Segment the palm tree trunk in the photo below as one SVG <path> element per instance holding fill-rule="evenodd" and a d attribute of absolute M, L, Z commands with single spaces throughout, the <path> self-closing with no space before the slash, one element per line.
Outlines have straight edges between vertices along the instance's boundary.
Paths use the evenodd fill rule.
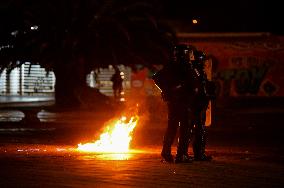
<path fill-rule="evenodd" d="M 86 83 L 86 79 L 84 69 L 84 64 L 81 60 L 81 62 L 59 63 L 56 64 L 54 71 L 56 79 L 55 88 L 55 98 L 56 106 L 61 107 L 75 108 L 80 107 L 80 91 L 81 91 L 87 87 Z"/>

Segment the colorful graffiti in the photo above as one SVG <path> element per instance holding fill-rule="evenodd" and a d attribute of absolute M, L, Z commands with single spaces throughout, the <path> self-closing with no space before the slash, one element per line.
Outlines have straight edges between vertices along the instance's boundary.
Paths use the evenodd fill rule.
<path fill-rule="evenodd" d="M 232 38 L 220 37 L 220 39 L 212 40 L 199 39 L 197 42 L 189 42 L 191 39 L 184 39 L 184 43 L 189 43 L 197 47 L 199 49 L 205 52 L 212 57 L 213 67 L 213 78 L 216 82 L 219 96 L 224 97 L 233 96 L 231 97 L 246 96 L 284 96 L 284 89 L 283 85 L 284 81 L 284 68 L 283 64 L 284 56 L 284 36 L 279 36 L 270 35 L 265 37 L 243 37 L 243 36 Z"/>
<path fill-rule="evenodd" d="M 231 57 L 230 60 L 229 67 L 226 69 L 218 71 L 216 75 L 215 79 L 218 85 L 218 92 L 219 96 L 228 96 L 249 95 L 258 95 L 261 89 L 263 83 L 270 68 L 272 68 L 276 61 L 269 59 L 263 59 L 255 57 Z M 271 95 L 271 91 L 263 90 L 267 95 Z"/>

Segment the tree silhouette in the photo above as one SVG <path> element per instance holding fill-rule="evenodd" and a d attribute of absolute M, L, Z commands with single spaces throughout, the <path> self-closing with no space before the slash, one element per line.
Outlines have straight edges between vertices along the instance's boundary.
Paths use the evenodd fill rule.
<path fill-rule="evenodd" d="M 175 40 L 175 36 L 169 27 L 158 21 L 155 16 L 157 6 L 153 3 L 145 1 L 115 0 L 106 0 L 102 1 L 98 0 L 40 0 L 42 1 L 32 0 L 27 1 L 19 0 L 15 0 L 10 3 L 6 3 L 5 8 L 11 12 L 10 16 L 10 20 L 1 31 L 2 36 L 0 40 L 2 47 L 0 51 L 0 72 L 5 69 L 9 71 L 18 66 L 28 61 L 34 64 L 39 64 L 48 71 L 54 71 L 56 79 L 55 92 L 56 104 L 62 106 L 74 106 L 79 105 L 80 92 L 86 88 L 86 75 L 96 68 L 105 67 L 111 64 L 116 65 L 121 64 L 135 68 L 135 64 L 141 64 L 150 67 L 154 64 L 162 64 L 168 61 L 168 52 Z"/>

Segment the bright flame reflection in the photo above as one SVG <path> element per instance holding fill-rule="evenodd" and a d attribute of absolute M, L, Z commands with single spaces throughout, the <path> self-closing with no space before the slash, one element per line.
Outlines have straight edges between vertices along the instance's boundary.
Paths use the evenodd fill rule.
<path fill-rule="evenodd" d="M 125 153 L 112 153 L 110 154 L 97 155 L 96 158 L 96 159 L 103 160 L 128 160 L 133 157 L 133 154 L 129 153 L 131 154 Z M 86 160 L 86 156 L 84 156 L 85 158 Z"/>
<path fill-rule="evenodd" d="M 139 117 L 137 116 L 131 117 L 127 122 L 127 118 L 123 116 L 119 120 L 113 121 L 114 125 L 106 127 L 104 133 L 100 134 L 100 139 L 92 143 L 81 144 L 78 144 L 78 146 L 77 150 L 85 152 L 97 152 L 116 153 L 124 153 L 129 152 L 129 146 L 130 142 L 132 139 L 131 134 L 136 126 L 139 119 Z"/>
<path fill-rule="evenodd" d="M 127 160 L 135 158 L 139 158 L 141 154 L 150 153 L 146 150 L 140 150 L 134 149 L 136 150 L 131 149 L 126 153 L 99 153 L 95 155 L 81 155 L 77 156 L 81 159 L 86 160 L 95 160 L 93 159 L 100 160 Z M 155 153 L 159 153 L 159 150 L 158 152 Z"/>

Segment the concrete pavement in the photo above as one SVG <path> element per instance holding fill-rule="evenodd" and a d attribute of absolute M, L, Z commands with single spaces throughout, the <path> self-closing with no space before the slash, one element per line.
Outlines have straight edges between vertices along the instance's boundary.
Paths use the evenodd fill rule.
<path fill-rule="evenodd" d="M 195 162 L 188 164 L 170 164 L 160 162 L 159 147 L 144 148 L 128 154 L 79 153 L 70 146 L 62 145 L 14 144 L 9 145 L 1 145 L 0 150 L 0 187 L 205 187 L 264 187 L 283 187 L 284 183 L 283 174 L 284 166 L 276 161 L 268 161 L 263 158 L 265 150 L 258 150 L 260 153 L 244 150 L 244 148 L 228 147 L 212 147 L 208 148 L 208 152 L 214 156 L 214 160 L 210 162 Z"/>
<path fill-rule="evenodd" d="M 0 187 L 200 187 L 204 188 L 211 187 L 284 187 L 284 156 L 282 132 L 283 128 L 278 124 L 274 126 L 281 118 L 278 113 L 265 113 L 257 107 L 257 113 L 247 108 L 223 108 L 215 113 L 216 117 L 216 124 L 208 129 L 208 139 L 207 152 L 215 158 L 212 162 L 194 162 L 190 164 L 173 164 L 161 163 L 160 152 L 163 134 L 166 122 L 146 118 L 145 122 L 134 131 L 132 146 L 135 150 L 125 155 L 97 153 L 81 153 L 75 150 L 78 143 L 94 140 L 95 136 L 109 116 L 98 112 L 71 112 L 60 114 L 62 121 L 33 123 L 5 122 L 0 122 Z M 176 142 L 173 147 L 175 151 Z M 244 113 L 246 109 L 249 113 Z"/>

